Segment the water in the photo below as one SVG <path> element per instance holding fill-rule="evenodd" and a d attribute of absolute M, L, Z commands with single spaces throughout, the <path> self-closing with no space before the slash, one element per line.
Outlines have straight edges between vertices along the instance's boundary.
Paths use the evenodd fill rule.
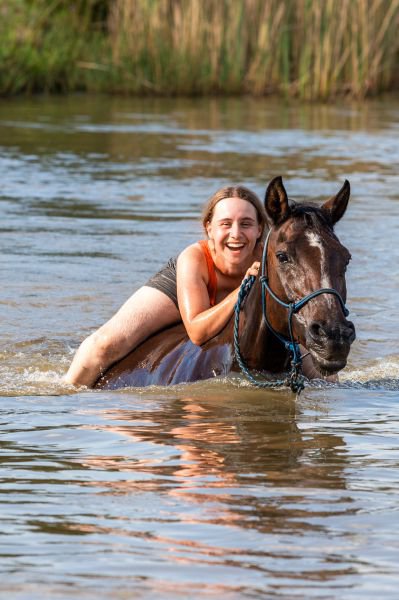
<path fill-rule="evenodd" d="M 164 100 L 75 97 L 24 99 L 0 102 L 1 318 L 0 348 L 1 494 L 0 568 L 2 593 L 13 598 L 195 598 L 200 597 L 247 598 L 397 598 L 399 547 L 399 454 L 398 449 L 399 351 L 397 345 L 399 258 L 397 235 L 399 220 L 399 98 L 357 105 L 302 106 L 248 99 Z M 262 195 L 268 180 L 282 173 L 289 194 L 295 198 L 327 199 L 349 178 L 353 192 L 348 212 L 336 231 L 354 255 L 348 274 L 348 303 L 358 336 L 339 384 L 309 386 L 297 401 L 287 390 L 257 391 L 239 377 L 174 387 L 105 392 L 70 389 L 61 382 L 76 347 L 85 335 L 105 321 L 165 260 L 202 235 L 198 219 L 202 203 L 218 186 L 241 181 Z"/>

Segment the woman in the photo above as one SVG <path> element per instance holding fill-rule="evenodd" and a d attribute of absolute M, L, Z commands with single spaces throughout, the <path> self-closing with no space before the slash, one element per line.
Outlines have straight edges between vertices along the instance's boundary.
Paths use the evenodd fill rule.
<path fill-rule="evenodd" d="M 76 354 L 65 378 L 66 382 L 76 385 L 92 386 L 110 365 L 123 357 L 153 333 L 182 320 L 193 343 L 199 345 L 215 336 L 227 323 L 233 313 L 241 281 L 248 275 L 257 275 L 261 250 L 261 241 L 266 221 L 264 209 L 258 197 L 244 186 L 224 187 L 214 194 L 205 206 L 202 220 L 207 239 L 188 246 L 176 260 L 172 259 L 165 268 L 152 278 L 132 296 L 110 320 L 82 343 Z"/>

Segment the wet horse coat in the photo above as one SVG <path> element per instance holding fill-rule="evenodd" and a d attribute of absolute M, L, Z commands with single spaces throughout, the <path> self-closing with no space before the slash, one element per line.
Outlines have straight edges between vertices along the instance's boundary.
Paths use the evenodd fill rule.
<path fill-rule="evenodd" d="M 267 258 L 270 288 L 285 302 L 293 302 L 320 288 L 333 288 L 346 301 L 345 271 L 351 255 L 335 236 L 333 227 L 346 211 L 350 190 L 347 180 L 339 193 L 319 207 L 309 204 L 298 204 L 289 201 L 281 178 L 277 176 L 266 189 L 265 206 L 271 228 Z M 106 372 L 95 385 L 99 388 L 117 388 L 131 386 L 167 385 L 206 379 L 227 374 L 238 369 L 233 351 L 233 316 L 220 333 L 201 346 L 196 346 L 189 340 L 183 324 L 172 326 L 152 336 Z M 335 373 L 345 367 L 351 344 L 355 338 L 354 326 L 344 315 L 341 304 L 335 296 L 325 294 L 313 299 L 292 319 L 294 337 L 311 355 L 315 367 L 323 376 Z M 261 311 L 261 285 L 258 277 L 244 304 L 240 321 L 240 349 L 250 369 L 276 374 L 286 371 L 289 365 L 289 354 L 284 346 L 267 327 Z M 267 317 L 274 330 L 285 336 L 289 335 L 286 311 L 268 294 L 267 299 Z"/>

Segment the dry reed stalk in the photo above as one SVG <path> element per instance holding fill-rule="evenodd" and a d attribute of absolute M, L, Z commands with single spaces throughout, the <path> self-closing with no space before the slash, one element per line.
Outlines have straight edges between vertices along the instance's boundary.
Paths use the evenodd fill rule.
<path fill-rule="evenodd" d="M 345 67 L 350 55 L 350 48 L 347 43 L 348 31 L 350 19 L 350 4 L 352 0 L 343 0 L 340 6 L 335 8 L 335 25 L 334 30 L 335 34 L 334 43 L 334 51 L 331 63 L 330 80 L 333 87 L 332 92 L 336 93 L 341 82 L 344 77 Z"/>
<path fill-rule="evenodd" d="M 388 6 L 379 28 L 375 33 L 374 42 L 374 50 L 375 54 L 374 58 L 371 62 L 370 69 L 370 77 L 377 81 L 382 79 L 380 84 L 384 85 L 384 69 L 389 72 L 391 64 L 394 67 L 396 59 L 398 58 L 398 52 L 399 46 L 397 33 L 399 29 L 399 0 L 391 0 L 388 4 Z"/>
<path fill-rule="evenodd" d="M 284 37 L 287 33 L 287 26 L 288 20 L 287 16 L 288 4 L 272 0 L 266 1 L 262 4 L 258 2 L 257 10 L 253 10 L 253 19 L 250 25 L 251 34 L 249 38 L 247 62 L 247 68 L 245 76 L 245 86 L 248 91 L 257 94 L 274 91 L 281 85 L 281 70 L 284 52 Z"/>

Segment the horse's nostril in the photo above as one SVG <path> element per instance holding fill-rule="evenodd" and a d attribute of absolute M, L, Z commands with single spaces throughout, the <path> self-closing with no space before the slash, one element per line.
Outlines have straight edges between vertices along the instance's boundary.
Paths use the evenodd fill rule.
<path fill-rule="evenodd" d="M 345 327 L 343 333 L 347 338 L 352 340 L 352 342 L 355 338 L 355 328 L 354 324 L 350 321 L 348 321 L 345 323 Z"/>
<path fill-rule="evenodd" d="M 353 332 L 355 331 L 355 327 L 353 323 L 354 322 L 349 321 L 346 321 L 346 327 L 352 331 Z"/>
<path fill-rule="evenodd" d="M 316 343 L 323 344 L 328 340 L 335 341 L 340 343 L 347 342 L 351 343 L 355 338 L 355 328 L 353 323 L 349 321 L 343 323 L 331 325 L 325 322 L 315 321 L 309 326 L 309 335 L 312 341 Z"/>
<path fill-rule="evenodd" d="M 312 338 L 316 340 L 321 338 L 321 337 L 325 336 L 325 331 L 321 323 L 319 322 L 313 322 L 310 326 L 310 334 Z"/>

